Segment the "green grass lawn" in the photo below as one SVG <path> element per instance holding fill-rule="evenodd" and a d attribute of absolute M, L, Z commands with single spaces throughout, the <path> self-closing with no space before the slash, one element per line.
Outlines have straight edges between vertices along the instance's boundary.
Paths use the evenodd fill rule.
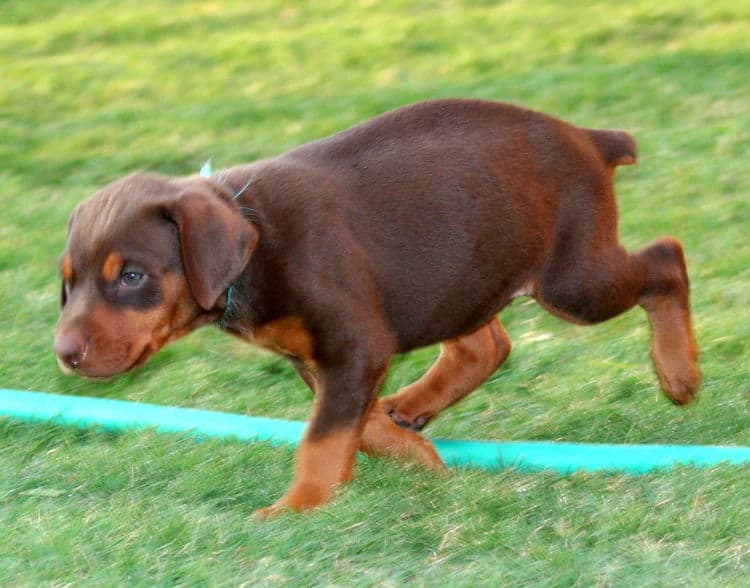
<path fill-rule="evenodd" d="M 138 168 L 172 174 L 195 173 L 209 156 L 216 168 L 271 155 L 406 103 L 434 97 L 469 96 L 516 102 L 585 126 L 629 129 L 639 141 L 640 165 L 618 172 L 622 240 L 633 249 L 667 233 L 680 238 L 687 248 L 695 317 L 705 379 L 700 402 L 676 409 L 660 395 L 649 358 L 647 321 L 639 309 L 592 329 L 572 326 L 547 315 L 532 302 L 518 301 L 501 315 L 515 345 L 510 359 L 480 390 L 429 425 L 428 436 L 636 443 L 749 444 L 750 429 L 750 5 L 734 0 L 672 0 L 620 2 L 262 2 L 68 2 L 5 0 L 0 9 L 0 386 L 305 419 L 311 406 L 305 387 L 285 363 L 207 328 L 163 351 L 141 370 L 102 385 L 61 376 L 51 352 L 59 296 L 57 265 L 71 208 L 102 185 Z M 146 433 L 111 434 L 0 421 L 0 586 L 76 585 L 356 585 L 747 586 L 750 582 L 750 467 L 685 468 L 639 477 L 611 474 L 552 475 L 462 470 L 445 477 L 385 460 L 361 460 L 355 481 L 334 503 L 318 512 L 259 523 L 249 513 L 279 497 L 292 477 L 292 449 Z M 419 376 L 437 355 L 433 347 L 396 359 L 384 391 L 390 393 Z"/>

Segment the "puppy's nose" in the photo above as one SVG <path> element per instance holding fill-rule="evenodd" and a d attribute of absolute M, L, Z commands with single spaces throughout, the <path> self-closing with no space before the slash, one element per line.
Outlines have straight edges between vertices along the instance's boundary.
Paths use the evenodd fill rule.
<path fill-rule="evenodd" d="M 68 367 L 74 370 L 78 369 L 86 353 L 86 343 L 82 335 L 77 333 L 63 333 L 57 335 L 55 339 L 54 349 L 60 361 Z"/>

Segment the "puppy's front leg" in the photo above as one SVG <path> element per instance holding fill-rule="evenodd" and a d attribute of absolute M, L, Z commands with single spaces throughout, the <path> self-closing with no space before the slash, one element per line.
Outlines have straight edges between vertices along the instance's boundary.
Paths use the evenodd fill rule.
<path fill-rule="evenodd" d="M 337 486 L 352 479 L 356 451 L 360 445 L 365 421 L 387 371 L 390 353 L 363 349 L 353 349 L 344 360 L 318 365 L 317 376 L 318 380 L 315 409 L 304 438 L 297 451 L 294 480 L 288 492 L 274 504 L 257 512 L 260 517 L 271 516 L 285 510 L 304 511 L 323 504 L 331 499 Z"/>
<path fill-rule="evenodd" d="M 363 431 L 359 449 L 368 455 L 383 456 L 399 459 L 407 459 L 418 462 L 430 469 L 441 470 L 445 467 L 439 455 L 430 441 L 417 433 L 398 426 L 384 408 L 382 401 L 373 405 L 369 412 Z M 300 376 L 316 395 L 319 388 L 316 366 L 293 358 L 290 360 Z"/>

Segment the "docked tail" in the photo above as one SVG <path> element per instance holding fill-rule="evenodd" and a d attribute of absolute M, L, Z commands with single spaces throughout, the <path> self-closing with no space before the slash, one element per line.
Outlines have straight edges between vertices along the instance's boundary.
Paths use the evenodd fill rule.
<path fill-rule="evenodd" d="M 615 166 L 620 165 L 631 165 L 635 163 L 637 154 L 635 140 L 631 135 L 624 131 L 612 130 L 597 130 L 587 129 L 588 134 L 593 140 L 605 162 L 609 165 Z"/>

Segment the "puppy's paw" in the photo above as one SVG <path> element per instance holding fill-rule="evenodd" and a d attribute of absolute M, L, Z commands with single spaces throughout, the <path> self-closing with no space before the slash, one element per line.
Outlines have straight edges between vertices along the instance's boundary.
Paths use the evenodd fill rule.
<path fill-rule="evenodd" d="M 398 394 L 390 397 L 380 400 L 380 407 L 396 424 L 405 429 L 416 431 L 421 431 L 431 419 L 434 415 L 424 412 L 410 410 L 408 403 L 398 398 Z"/>
<path fill-rule="evenodd" d="M 667 397 L 676 405 L 684 405 L 690 403 L 696 398 L 702 379 L 702 375 L 699 369 L 694 366 L 691 366 L 681 371 L 668 374 L 659 373 L 661 387 Z"/>
<path fill-rule="evenodd" d="M 273 504 L 267 507 L 256 510 L 252 516 L 262 520 L 276 517 L 282 514 L 292 512 L 302 512 L 311 510 L 319 507 L 330 501 L 334 495 L 334 487 L 319 483 L 318 482 L 295 482 L 287 493 Z"/>
<path fill-rule="evenodd" d="M 416 462 L 432 470 L 443 471 L 445 467 L 439 455 L 430 441 L 413 431 L 398 426 L 380 405 L 374 407 L 368 416 L 359 449 L 370 455 L 377 455 Z"/>

